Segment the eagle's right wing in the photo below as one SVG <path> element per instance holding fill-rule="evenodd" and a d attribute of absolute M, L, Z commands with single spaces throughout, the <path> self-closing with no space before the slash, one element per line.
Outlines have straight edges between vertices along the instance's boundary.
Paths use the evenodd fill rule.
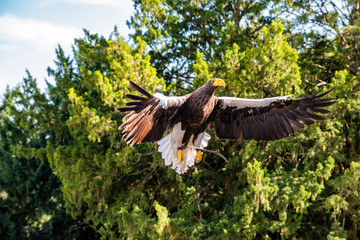
<path fill-rule="evenodd" d="M 166 97 L 159 93 L 152 95 L 131 81 L 129 80 L 131 87 L 147 97 L 130 94 L 126 94 L 125 96 L 136 101 L 127 102 L 125 107 L 118 109 L 122 112 L 129 112 L 123 119 L 124 123 L 118 129 L 123 129 L 122 133 L 122 137 L 126 142 L 132 146 L 145 142 L 154 142 L 160 140 L 166 130 L 170 128 L 170 121 L 180 107 L 186 100 L 188 96 L 174 97 Z"/>
<path fill-rule="evenodd" d="M 314 124 L 314 120 L 325 120 L 326 118 L 316 113 L 321 113 L 325 114 L 331 111 L 322 108 L 336 103 L 333 98 L 321 98 L 332 90 L 324 93 L 302 98 L 289 99 L 288 96 L 260 99 L 247 99 L 228 97 L 220 97 L 216 106 L 208 119 L 209 127 L 214 129 L 216 136 L 223 139 L 262 140 L 275 140 L 285 138 L 294 132 L 294 129 L 301 129 L 308 125 Z"/>

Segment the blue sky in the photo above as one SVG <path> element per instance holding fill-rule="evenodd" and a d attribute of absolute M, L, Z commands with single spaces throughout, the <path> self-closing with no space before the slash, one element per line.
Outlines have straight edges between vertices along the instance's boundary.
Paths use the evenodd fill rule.
<path fill-rule="evenodd" d="M 55 49 L 59 43 L 64 49 L 67 55 L 71 54 L 71 46 L 74 42 L 74 38 L 83 37 L 83 27 L 93 33 L 97 33 L 102 35 L 108 37 L 113 30 L 115 25 L 117 25 L 120 33 L 126 39 L 130 31 L 126 25 L 126 20 L 129 20 L 133 12 L 133 4 L 131 0 L 18 0 L 1 0 L 0 5 L 0 97 L 4 93 L 7 85 L 13 87 L 20 82 L 26 75 L 25 70 L 28 69 L 33 77 L 37 78 L 40 87 L 44 90 L 45 84 L 44 78 L 47 78 L 51 83 L 52 78 L 48 78 L 46 70 L 48 66 L 53 67 L 53 62 L 55 58 Z"/>

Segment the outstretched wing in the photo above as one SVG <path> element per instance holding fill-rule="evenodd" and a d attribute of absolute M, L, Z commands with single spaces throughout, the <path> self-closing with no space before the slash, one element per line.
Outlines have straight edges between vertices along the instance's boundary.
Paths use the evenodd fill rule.
<path fill-rule="evenodd" d="M 131 81 L 130 80 L 130 85 L 141 94 L 145 95 L 145 97 L 131 94 L 126 94 L 125 96 L 135 101 L 126 102 L 126 107 L 118 109 L 122 112 L 129 112 L 123 119 L 123 123 L 118 129 L 123 129 L 122 133 L 122 137 L 126 142 L 132 146 L 145 142 L 152 142 L 160 140 L 166 130 L 171 127 L 170 125 L 170 121 L 180 107 L 186 100 L 187 96 L 177 97 L 166 97 L 157 93 L 154 96 Z"/>
<path fill-rule="evenodd" d="M 260 99 L 247 99 L 224 97 L 218 97 L 219 100 L 208 120 L 209 128 L 213 128 L 217 137 L 224 139 L 263 140 L 275 140 L 285 138 L 294 132 L 294 129 L 303 129 L 305 126 L 313 124 L 315 120 L 325 120 L 326 118 L 317 114 L 318 113 L 326 114 L 331 112 L 323 108 L 331 105 L 335 103 L 334 98 L 328 98 L 320 99 L 332 90 L 320 94 L 318 93 L 308 97 L 292 99 L 288 99 L 289 96 Z"/>

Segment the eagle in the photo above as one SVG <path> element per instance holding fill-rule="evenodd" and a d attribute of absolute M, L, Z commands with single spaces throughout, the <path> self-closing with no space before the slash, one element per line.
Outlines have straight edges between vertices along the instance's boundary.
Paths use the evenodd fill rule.
<path fill-rule="evenodd" d="M 323 108 L 335 103 L 334 98 L 321 98 L 332 90 L 322 93 L 320 91 L 313 95 L 300 98 L 289 98 L 291 95 L 260 99 L 250 99 L 231 97 L 220 97 L 214 96 L 215 90 L 220 87 L 225 87 L 225 81 L 215 77 L 190 94 L 183 96 L 174 96 L 168 97 L 156 92 L 154 96 L 130 80 L 129 85 L 144 96 L 125 94 L 125 96 L 133 101 L 128 102 L 119 111 L 128 113 L 123 119 L 123 123 L 118 129 L 122 130 L 121 137 L 132 146 L 146 142 L 159 142 L 158 151 L 162 153 L 162 157 L 165 161 L 165 165 L 169 165 L 180 174 L 185 173 L 195 162 L 201 162 L 202 154 L 211 137 L 205 132 L 207 128 L 213 129 L 216 136 L 221 139 L 241 140 L 271 141 L 285 138 L 294 133 L 294 129 L 303 129 L 307 126 L 313 124 L 315 120 L 323 120 L 327 119 L 317 113 L 326 114 L 331 112 Z M 172 131 L 164 137 L 163 136 L 166 131 Z"/>

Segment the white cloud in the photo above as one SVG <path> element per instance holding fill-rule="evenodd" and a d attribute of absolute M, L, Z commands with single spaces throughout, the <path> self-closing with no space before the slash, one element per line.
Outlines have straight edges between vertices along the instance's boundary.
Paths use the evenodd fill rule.
<path fill-rule="evenodd" d="M 9 52 L 13 51 L 17 49 L 17 46 L 15 44 L 7 43 L 0 43 L 0 51 Z"/>
<path fill-rule="evenodd" d="M 8 14 L 0 17 L 0 37 L 1 43 L 6 50 L 5 46 L 11 46 L 16 47 L 17 44 L 27 44 L 31 47 L 35 48 L 36 50 L 44 53 L 52 50 L 59 44 L 63 46 L 68 47 L 72 44 L 75 37 L 79 37 L 83 35 L 82 29 L 66 25 L 58 25 L 43 21 L 32 19 L 24 18 L 13 15 Z"/>
<path fill-rule="evenodd" d="M 100 6 L 126 6 L 126 1 L 122 0 L 43 0 L 40 4 L 40 6 L 44 6 L 53 5 L 58 3 L 75 4 L 97 5 Z"/>
<path fill-rule="evenodd" d="M 123 1 L 121 0 L 62 0 L 62 2 L 73 4 L 81 4 L 96 5 L 113 6 L 121 6 Z"/>
<path fill-rule="evenodd" d="M 14 86 L 21 81 L 24 76 L 26 76 L 25 69 L 28 69 L 32 75 L 38 79 L 39 86 L 43 89 L 45 88 L 44 77 L 51 81 L 47 74 L 46 70 L 48 66 L 55 68 L 54 59 L 56 59 L 55 50 L 58 43 L 62 46 L 66 55 L 72 54 L 71 45 L 74 44 L 74 38 L 84 37 L 83 28 L 87 29 L 92 33 L 96 33 L 108 36 L 116 23 L 119 27 L 119 32 L 124 36 L 130 32 L 125 23 L 131 16 L 132 0 L 100 0 L 96 1 L 92 0 L 38 0 L 31 4 L 22 4 L 20 11 L 14 8 L 13 14 L 5 14 L 0 15 L 0 99 L 5 89 L 6 85 Z M 23 11 L 26 11 L 26 16 L 33 16 L 32 18 L 24 17 Z"/>

